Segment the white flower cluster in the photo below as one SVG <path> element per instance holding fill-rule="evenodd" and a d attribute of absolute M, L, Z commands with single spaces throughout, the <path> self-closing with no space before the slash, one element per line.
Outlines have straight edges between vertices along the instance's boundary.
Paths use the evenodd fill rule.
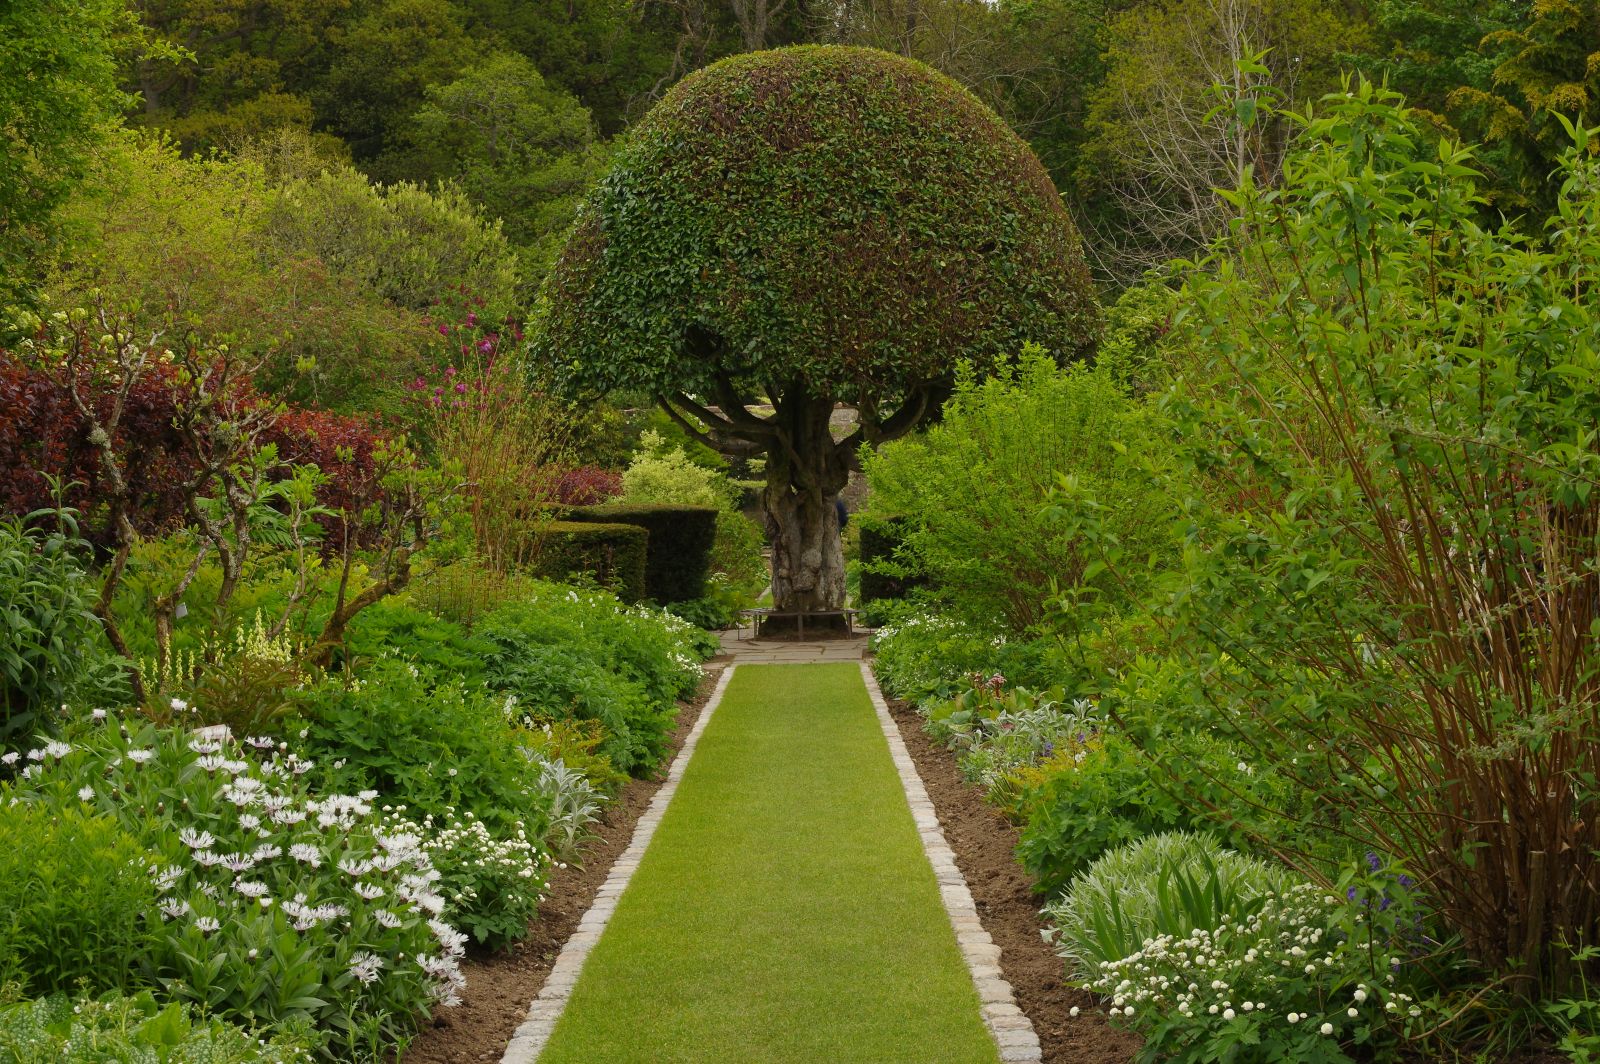
<path fill-rule="evenodd" d="M 1354 971 L 1371 970 L 1368 942 L 1334 937 L 1326 931 L 1328 911 L 1337 908 L 1337 900 L 1306 883 L 1267 899 L 1255 916 L 1240 924 L 1224 916 L 1217 930 L 1193 929 L 1187 936 L 1163 935 L 1145 940 L 1141 949 L 1125 959 L 1103 962 L 1086 987 L 1111 998 L 1111 1016 L 1134 1017 L 1142 1012 L 1230 1022 L 1247 1015 L 1290 1025 L 1319 1021 L 1319 1032 L 1333 1037 L 1346 1022 L 1360 1019 L 1364 1009 L 1418 1016 L 1421 1011 L 1410 996 L 1392 988 L 1397 958 L 1380 958 L 1391 969 L 1383 984 L 1359 982 L 1347 1000 L 1334 1000 L 1326 985 L 1337 985 Z"/>
<path fill-rule="evenodd" d="M 297 779 L 313 766 L 269 740 L 220 737 L 209 732 L 173 740 L 147 728 L 141 736 L 152 749 L 138 749 L 125 728 L 107 727 L 104 737 L 121 743 L 109 756 L 97 741 L 78 764 L 67 761 L 75 747 L 57 741 L 29 756 L 37 769 L 90 773 L 110 801 L 143 805 L 150 800 L 145 781 L 179 776 L 200 786 L 166 813 L 196 817 L 178 828 L 174 837 L 187 856 L 176 865 L 148 869 L 160 895 L 158 914 L 180 934 L 186 926 L 206 938 L 242 922 L 279 919 L 302 936 L 325 929 L 327 948 L 336 954 L 347 937 L 370 944 L 390 932 L 413 927 L 391 942 L 396 955 L 361 954 L 351 959 L 350 972 L 365 985 L 398 973 L 411 983 L 420 974 L 435 1002 L 454 1005 L 464 984 L 457 960 L 464 951 L 464 937 L 438 919 L 446 902 L 434 887 L 439 878 L 419 832 L 387 832 L 372 817 L 375 792 L 312 797 Z M 431 936 L 439 955 L 406 955 Z"/>
<path fill-rule="evenodd" d="M 544 881 L 542 873 L 551 859 L 519 829 L 514 837 L 497 839 L 481 821 L 468 812 L 460 818 L 437 821 L 430 815 L 419 826 L 398 816 L 385 821 L 385 828 L 413 832 L 426 839 L 424 846 L 434 860 L 467 875 L 453 875 L 454 885 L 448 889 L 448 900 L 462 907 L 470 907 L 478 898 L 478 887 L 485 879 L 500 883 L 524 881 L 528 893 L 542 896 Z"/>

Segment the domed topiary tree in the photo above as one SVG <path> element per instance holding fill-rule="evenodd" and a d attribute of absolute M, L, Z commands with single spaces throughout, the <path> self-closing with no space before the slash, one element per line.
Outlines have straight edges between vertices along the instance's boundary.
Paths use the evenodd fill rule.
<path fill-rule="evenodd" d="M 1027 146 L 966 90 L 922 64 L 871 49 L 809 46 L 738 55 L 684 78 L 630 133 L 609 176 L 593 191 L 545 285 L 536 350 L 576 392 L 646 388 L 685 429 L 727 455 L 767 456 L 763 502 L 773 554 L 773 592 L 780 610 L 820 610 L 842 606 L 846 587 L 835 503 L 861 448 L 907 433 L 934 410 L 958 359 L 989 368 L 1034 340 L 1070 359 L 1093 343 L 1100 320 L 1075 230 L 1045 170 Z M 836 440 L 829 417 L 841 401 L 859 412 L 855 431 Z"/>

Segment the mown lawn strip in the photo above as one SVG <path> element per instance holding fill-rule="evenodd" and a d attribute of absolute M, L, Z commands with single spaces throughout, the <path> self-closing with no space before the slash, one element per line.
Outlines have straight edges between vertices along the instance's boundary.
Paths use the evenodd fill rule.
<path fill-rule="evenodd" d="M 880 1062 L 990 1064 L 998 1054 L 980 1019 L 978 1003 L 857 665 L 741 666 L 706 731 L 649 849 L 584 969 L 541 1063 L 608 1061 Z"/>

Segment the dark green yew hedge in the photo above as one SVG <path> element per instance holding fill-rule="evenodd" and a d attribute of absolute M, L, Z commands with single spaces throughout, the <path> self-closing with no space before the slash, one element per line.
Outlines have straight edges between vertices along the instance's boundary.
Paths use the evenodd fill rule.
<path fill-rule="evenodd" d="M 611 523 L 595 518 L 552 522 L 544 526 L 544 538 L 535 568 L 535 574 L 560 581 L 574 574 L 587 574 L 626 602 L 637 602 L 647 597 L 646 566 L 648 532 L 637 523 Z"/>
<path fill-rule="evenodd" d="M 644 596 L 659 603 L 683 602 L 704 597 L 710 569 L 712 548 L 716 537 L 717 512 L 714 508 L 648 504 L 603 504 L 569 509 L 563 515 L 568 523 L 592 522 L 635 526 L 647 532 L 643 578 Z"/>

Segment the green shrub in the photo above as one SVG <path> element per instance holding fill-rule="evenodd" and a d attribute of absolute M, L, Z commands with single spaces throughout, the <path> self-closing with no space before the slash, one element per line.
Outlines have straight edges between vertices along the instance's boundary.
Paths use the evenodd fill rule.
<path fill-rule="evenodd" d="M 544 526 L 542 543 L 535 567 L 536 575 L 559 581 L 578 575 L 592 577 L 599 585 L 615 592 L 623 601 L 636 602 L 646 598 L 647 531 L 634 524 L 568 521 L 555 521 Z"/>
<path fill-rule="evenodd" d="M 313 1059 L 291 1034 L 266 1042 L 250 1031 L 216 1020 L 197 1019 L 182 1003 L 160 1003 L 148 991 L 127 998 L 110 993 L 104 997 L 72 999 L 60 996 L 0 1005 L 0 1048 L 4 1048 L 6 1064 L 105 1064 L 112 1061 L 142 1064 L 289 1064 Z"/>
<path fill-rule="evenodd" d="M 1047 688 L 1059 685 L 1064 669 L 1060 649 L 1051 641 L 1010 640 L 948 616 L 926 613 L 914 609 L 901 618 L 880 628 L 872 639 L 875 672 L 887 692 L 896 697 L 917 702 L 934 697 L 947 698 L 953 696 L 971 673 L 1002 674 L 1008 681 L 1028 687 Z"/>
<path fill-rule="evenodd" d="M 537 772 L 521 749 L 520 729 L 507 719 L 505 699 L 451 680 L 440 682 L 405 661 L 388 660 L 375 663 L 352 684 L 331 679 L 301 695 L 306 728 L 300 737 L 299 750 L 318 763 L 318 779 L 333 793 L 375 792 L 383 802 L 405 806 L 412 817 L 471 813 L 504 838 L 524 830 L 530 839 L 541 839 L 549 816 L 535 784 Z"/>
<path fill-rule="evenodd" d="M 720 576 L 732 607 L 737 608 L 752 604 L 771 581 L 770 567 L 764 554 L 765 536 L 760 526 L 740 511 L 722 510 L 717 515 L 715 539 L 711 553 L 712 580 Z"/>
<path fill-rule="evenodd" d="M 1216 932 L 1226 920 L 1240 924 L 1249 922 L 1267 896 L 1287 892 L 1296 879 L 1286 868 L 1226 849 L 1209 835 L 1174 832 L 1148 836 L 1107 852 L 1072 880 L 1062 896 L 1044 909 L 1057 930 L 1056 949 L 1079 979 L 1093 979 L 1104 962 L 1124 960 L 1141 949 L 1145 941 L 1164 934 L 1186 939 L 1196 929 Z"/>
<path fill-rule="evenodd" d="M 860 577 L 859 605 L 868 610 L 884 600 L 903 600 L 914 589 L 925 585 L 925 580 L 898 555 L 904 536 L 902 519 L 864 515 L 857 523 L 859 529 Z"/>
<path fill-rule="evenodd" d="M 242 740 L 134 719 L 71 723 L 25 778 L 0 785 L 0 809 L 15 799 L 53 811 L 87 805 L 116 822 L 160 859 L 140 867 L 161 897 L 145 915 L 157 932 L 140 965 L 141 975 L 223 1020 L 298 1030 L 313 1024 L 328 1056 L 339 1061 L 377 1056 L 408 1036 L 436 1005 L 457 999 L 464 937 L 436 917 L 446 902 L 428 885 L 435 872 L 418 839 L 383 835 L 370 802 L 374 794 L 331 794 L 311 788 L 312 764 L 266 739 Z"/>
<path fill-rule="evenodd" d="M 632 457 L 622 476 L 623 492 L 620 502 L 635 505 L 655 504 L 726 509 L 735 502 L 734 492 L 729 482 L 716 470 L 696 462 L 682 446 L 671 446 L 661 433 L 648 428 L 641 436 L 638 450 Z"/>
<path fill-rule="evenodd" d="M 515 698 L 514 712 L 533 728 L 550 721 L 569 719 L 598 721 L 605 732 L 598 750 L 620 771 L 642 775 L 657 765 L 664 754 L 674 715 L 670 705 L 650 700 L 641 686 L 606 668 L 590 651 L 579 644 L 539 644 L 537 625 L 513 626 L 491 621 L 485 636 L 493 648 L 485 657 L 486 673 L 490 686 Z"/>
<path fill-rule="evenodd" d="M 936 598 L 954 615 L 986 629 L 1001 623 L 1013 635 L 1047 628 L 1075 633 L 1091 629 L 1101 613 L 1137 600 L 1153 556 L 1176 559 L 1169 527 L 1177 515 L 1173 498 L 1126 455 L 1131 451 L 1156 468 L 1169 448 L 1152 408 L 1133 402 L 1107 373 L 1074 366 L 1063 369 L 1031 348 L 1017 369 L 986 380 L 962 379 L 939 421 L 922 436 L 901 439 L 864 458 L 873 515 L 898 518 L 904 554 L 913 571 L 926 574 Z M 1102 565 L 1105 542 L 1141 564 L 1116 577 Z"/>
<path fill-rule="evenodd" d="M 1131 394 L 1138 396 L 1163 391 L 1171 384 L 1173 373 L 1170 353 L 1162 348 L 1178 304 L 1177 291 L 1163 283 L 1148 282 L 1127 288 L 1105 311 L 1105 329 L 1095 356 L 1095 365 Z"/>
<path fill-rule="evenodd" d="M 1103 735 L 1080 762 L 1067 750 L 1044 762 L 1018 784 L 1017 808 L 1023 825 L 1017 854 L 1040 892 L 1053 894 L 1105 851 L 1152 834 L 1179 828 L 1200 829 L 1207 823 L 1202 812 L 1188 808 L 1162 786 L 1167 783 L 1126 739 L 1114 733 Z"/>
<path fill-rule="evenodd" d="M 664 608 L 675 616 L 708 631 L 719 631 L 731 627 L 737 617 L 737 611 L 733 605 L 720 596 L 709 596 L 702 598 L 681 602 L 668 603 Z"/>
<path fill-rule="evenodd" d="M 78 559 L 88 548 L 77 539 L 70 513 L 63 516 L 64 531 L 51 533 L 25 528 L 20 519 L 0 518 L 0 751 L 19 747 L 34 731 L 48 724 L 48 715 L 81 690 L 114 688 L 116 668 L 93 608 L 98 590 Z"/>
<path fill-rule="evenodd" d="M 468 632 L 462 625 L 402 602 L 386 600 L 374 604 L 357 615 L 346 631 L 346 650 L 357 666 L 364 667 L 383 658 L 402 658 L 442 677 L 472 684 L 481 678 L 483 657 L 489 645 Z"/>
<path fill-rule="evenodd" d="M 710 573 L 723 573 L 743 606 L 759 594 L 771 578 L 762 552 L 764 537 L 760 528 L 741 512 L 744 505 L 740 489 L 715 469 L 709 468 L 681 446 L 670 446 L 661 434 L 649 429 L 641 435 L 640 446 L 623 475 L 623 494 L 618 503 L 636 506 L 661 505 L 687 507 L 708 507 L 717 510 L 716 527 L 708 564 Z M 700 597 L 704 591 L 666 587 L 650 595 L 659 602 L 682 601 Z M 651 552 L 657 553 L 653 538 Z"/>
<path fill-rule="evenodd" d="M 91 816 L 75 802 L 57 807 L 28 803 L 0 807 L 0 985 L 16 981 L 31 995 L 77 990 L 80 982 L 92 990 L 125 989 L 136 983 L 139 962 L 150 950 L 158 892 L 150 874 L 157 859 L 111 818 Z M 52 755 L 44 750 L 44 757 L 29 764 L 37 766 Z"/>
<path fill-rule="evenodd" d="M 564 515 L 567 522 L 636 525 L 647 532 L 644 580 L 645 596 L 660 603 L 690 600 L 704 596 L 717 534 L 718 510 L 704 506 L 657 503 L 614 503 L 568 509 Z"/>
<path fill-rule="evenodd" d="M 470 629 L 482 615 L 519 598 L 526 592 L 530 578 L 520 573 L 503 573 L 471 558 L 437 568 L 414 581 L 407 590 L 407 601 L 434 615 Z"/>
<path fill-rule="evenodd" d="M 486 638 L 502 638 L 525 645 L 564 644 L 589 654 L 605 668 L 641 686 L 651 701 L 664 706 L 695 691 L 703 675 L 698 662 L 718 651 L 718 638 L 662 610 L 625 606 L 610 594 L 539 583 L 522 602 L 507 605 L 487 618 L 477 633 Z"/>

